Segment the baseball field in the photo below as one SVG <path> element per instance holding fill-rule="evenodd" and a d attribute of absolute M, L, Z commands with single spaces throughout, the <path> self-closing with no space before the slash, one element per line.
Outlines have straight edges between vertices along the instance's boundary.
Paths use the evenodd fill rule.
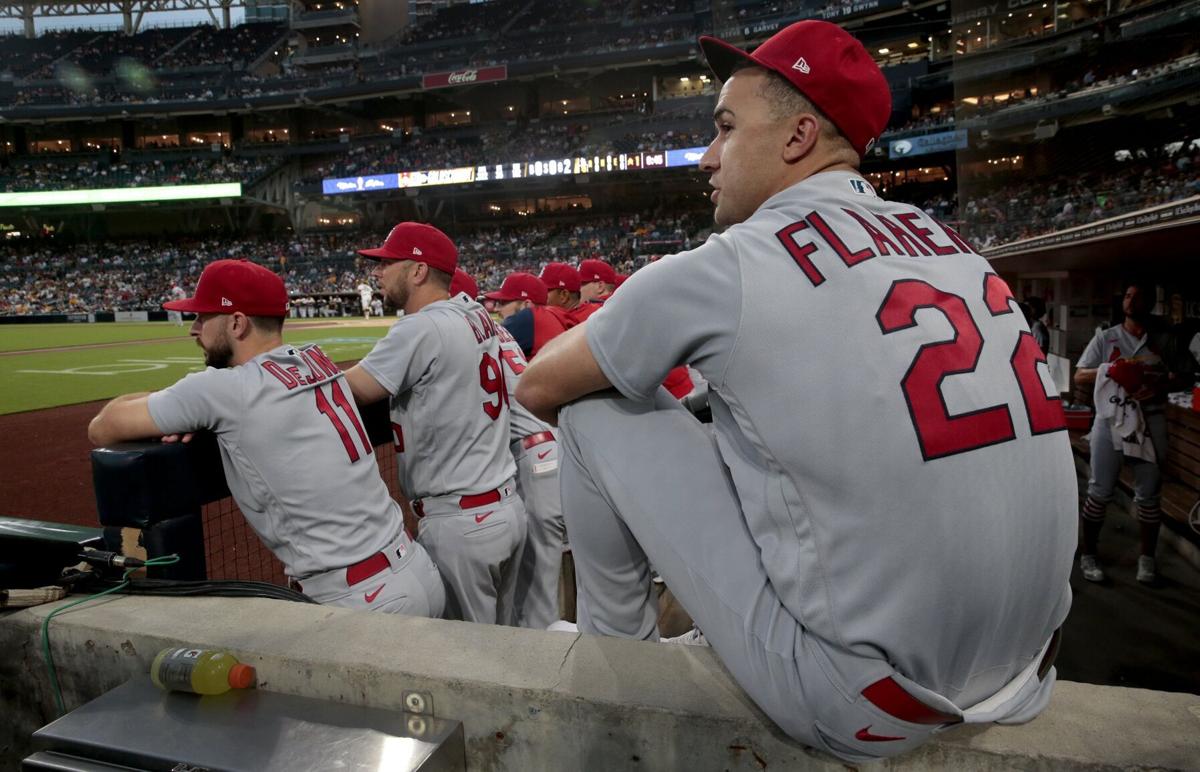
<path fill-rule="evenodd" d="M 188 335 L 188 327 L 167 323 L 0 325 L 0 415 L 111 398 L 122 393 L 164 388 L 192 371 L 203 369 L 202 353 Z M 311 321 L 291 321 L 285 325 L 285 340 L 290 343 L 318 343 L 335 362 L 361 358 L 389 328 L 389 320 Z"/>
<path fill-rule="evenodd" d="M 0 437 L 0 515 L 85 525 L 96 525 L 95 501 L 91 483 L 90 444 L 86 437 L 87 424 L 107 399 L 122 393 L 160 389 L 203 367 L 202 353 L 188 335 L 188 327 L 169 323 L 0 325 Z M 359 360 L 389 328 L 392 319 L 358 320 L 288 320 L 283 333 L 287 343 L 318 343 L 335 362 Z"/>

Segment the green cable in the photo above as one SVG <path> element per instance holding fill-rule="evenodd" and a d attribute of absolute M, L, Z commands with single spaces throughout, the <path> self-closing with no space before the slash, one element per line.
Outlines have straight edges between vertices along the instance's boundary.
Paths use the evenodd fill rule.
<path fill-rule="evenodd" d="M 47 665 L 57 711 L 60 717 L 66 713 L 65 707 L 51 651 L 49 639 L 49 623 L 57 615 L 77 606 L 93 601 L 104 596 L 118 592 L 129 585 L 129 577 L 140 568 L 130 568 L 124 572 L 121 583 L 113 587 L 103 591 L 59 607 L 46 616 L 42 626 L 42 637 L 43 655 Z M 145 561 L 145 567 L 165 566 L 179 562 L 178 555 L 173 554 L 149 559 Z"/>

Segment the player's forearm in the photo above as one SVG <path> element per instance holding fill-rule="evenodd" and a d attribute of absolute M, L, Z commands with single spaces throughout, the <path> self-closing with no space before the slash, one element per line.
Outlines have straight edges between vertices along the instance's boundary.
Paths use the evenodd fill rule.
<path fill-rule="evenodd" d="M 1094 386 L 1098 372 L 1098 368 L 1077 368 L 1074 377 L 1074 384 L 1081 387 L 1087 387 Z"/>
<path fill-rule="evenodd" d="M 104 446 L 127 440 L 161 436 L 149 415 L 146 403 L 150 392 L 121 395 L 107 403 L 88 425 L 88 438 L 95 446 Z"/>
<path fill-rule="evenodd" d="M 516 399 L 538 418 L 553 425 L 557 425 L 557 415 L 560 407 L 590 393 L 612 387 L 610 383 L 599 367 L 586 341 L 585 325 L 580 325 L 555 338 L 540 351 L 537 357 L 522 374 L 517 388 Z"/>

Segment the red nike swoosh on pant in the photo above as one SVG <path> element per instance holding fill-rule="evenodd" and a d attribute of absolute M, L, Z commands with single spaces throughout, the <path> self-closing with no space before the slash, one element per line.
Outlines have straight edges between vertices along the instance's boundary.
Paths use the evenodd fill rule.
<path fill-rule="evenodd" d="M 538 453 L 537 456 L 539 460 L 543 459 L 552 452 L 554 451 L 550 450 L 549 450 L 542 453 Z"/>
<path fill-rule="evenodd" d="M 883 736 L 870 733 L 871 724 L 855 732 L 855 738 L 860 741 L 868 742 L 897 741 L 907 739 L 903 737 Z"/>
<path fill-rule="evenodd" d="M 367 603 L 372 603 L 375 599 L 381 592 L 385 585 L 381 585 L 372 592 L 364 594 L 364 598 Z"/>
<path fill-rule="evenodd" d="M 475 516 L 475 523 L 480 524 L 491 515 L 495 511 L 489 511 L 483 514 Z"/>

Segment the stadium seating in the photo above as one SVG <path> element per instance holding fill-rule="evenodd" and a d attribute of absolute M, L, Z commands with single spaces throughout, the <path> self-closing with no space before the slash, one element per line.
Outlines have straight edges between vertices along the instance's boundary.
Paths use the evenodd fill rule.
<path fill-rule="evenodd" d="M 123 161 L 107 156 L 68 154 L 58 156 L 0 159 L 0 190 L 7 192 L 194 184 L 237 181 L 250 182 L 271 168 L 269 160 L 226 157 L 207 154 Z"/>
<path fill-rule="evenodd" d="M 351 294 L 370 268 L 356 262 L 354 250 L 381 242 L 385 234 L 381 233 L 329 233 L 290 238 L 233 238 L 157 241 L 144 240 L 70 244 L 35 240 L 0 246 L 0 316 L 110 310 L 155 310 L 168 298 L 173 282 L 191 290 L 205 264 L 219 257 L 251 257 L 279 272 L 293 296 Z M 483 288 L 497 287 L 508 272 L 519 270 L 538 272 L 547 261 L 602 257 L 613 262 L 619 271 L 629 272 L 644 264 L 651 255 L 688 248 L 701 242 L 711 227 L 707 211 L 663 216 L 636 215 L 586 219 L 578 221 L 545 218 L 516 226 L 509 224 L 451 230 L 460 248 L 460 265 L 475 276 Z"/>

